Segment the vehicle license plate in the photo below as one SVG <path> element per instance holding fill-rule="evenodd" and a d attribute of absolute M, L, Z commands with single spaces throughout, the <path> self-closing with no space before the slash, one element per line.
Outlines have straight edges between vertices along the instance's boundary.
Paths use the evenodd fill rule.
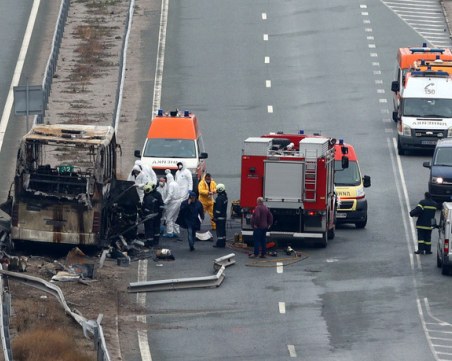
<path fill-rule="evenodd" d="M 427 140 L 425 141 L 421 141 L 421 144 L 426 145 L 436 145 L 437 141 L 438 140 Z"/>
<path fill-rule="evenodd" d="M 347 216 L 347 214 L 345 213 L 336 213 L 336 218 L 346 218 Z"/>

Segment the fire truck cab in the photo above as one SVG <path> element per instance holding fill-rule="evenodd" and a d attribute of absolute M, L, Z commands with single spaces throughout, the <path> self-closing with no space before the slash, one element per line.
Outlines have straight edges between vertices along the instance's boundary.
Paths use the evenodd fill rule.
<path fill-rule="evenodd" d="M 396 123 L 398 121 L 397 114 L 399 113 L 400 99 L 400 95 L 405 82 L 405 78 L 408 72 L 410 72 L 413 68 L 413 63 L 421 61 L 432 61 L 438 59 L 449 61 L 452 61 L 452 53 L 450 49 L 444 48 L 428 48 L 425 42 L 422 47 L 399 48 L 397 54 L 397 60 L 394 75 L 394 79 L 391 85 L 391 89 L 393 93 L 393 104 L 394 108 L 393 115 L 393 119 Z"/>
<path fill-rule="evenodd" d="M 245 242 L 250 242 L 253 231 L 250 220 L 258 197 L 264 197 L 264 202 L 273 214 L 274 222 L 267 235 L 271 239 L 277 240 L 288 239 L 313 239 L 320 247 L 326 247 L 329 239 L 333 239 L 335 234 L 335 215 L 336 199 L 334 185 L 334 179 L 335 139 L 316 135 L 274 133 L 258 137 L 251 137 L 245 140 L 242 153 L 241 170 L 240 204 L 241 210 L 241 234 Z M 344 166 L 348 166 L 348 159 L 345 155 L 343 160 Z"/>

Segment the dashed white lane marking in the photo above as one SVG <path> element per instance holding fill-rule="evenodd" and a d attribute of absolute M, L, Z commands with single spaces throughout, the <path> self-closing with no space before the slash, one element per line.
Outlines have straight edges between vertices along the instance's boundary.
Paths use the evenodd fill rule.
<path fill-rule="evenodd" d="M 270 62 L 270 57 L 268 56 L 267 55 L 264 59 L 264 63 L 267 64 L 271 63 Z"/>
<path fill-rule="evenodd" d="M 379 99 L 379 103 L 387 103 L 387 99 L 381 98 L 383 99 Z"/>
<path fill-rule="evenodd" d="M 379 70 L 374 70 L 373 73 L 375 75 L 381 75 L 381 71 Z"/>
<path fill-rule="evenodd" d="M 287 345 L 289 353 L 289 356 L 292 358 L 296 358 L 297 356 L 295 349 L 295 346 L 293 345 Z"/>
<path fill-rule="evenodd" d="M 367 7 L 367 5 L 363 4 L 361 4 L 360 7 L 362 9 L 366 9 Z"/>
<path fill-rule="evenodd" d="M 374 40 L 374 36 L 367 36 L 367 40 L 372 41 Z"/>
<path fill-rule="evenodd" d="M 281 262 L 277 262 L 276 264 L 277 268 L 276 266 L 277 273 L 283 273 L 283 263 Z"/>
<path fill-rule="evenodd" d="M 365 32 L 372 32 L 373 31 L 372 28 L 365 28 Z"/>
<path fill-rule="evenodd" d="M 393 129 L 391 128 L 385 128 L 385 133 L 393 133 Z"/>
<path fill-rule="evenodd" d="M 373 57 L 378 57 L 378 54 L 376 53 L 370 53 L 370 56 Z"/>
<path fill-rule="evenodd" d="M 383 89 L 377 89 L 377 93 L 380 94 L 384 94 L 385 92 L 385 90 Z"/>
<path fill-rule="evenodd" d="M 262 20 L 266 20 L 267 18 L 267 14 L 266 13 L 262 13 Z"/>
<path fill-rule="evenodd" d="M 268 37 L 269 39 L 268 34 L 263 34 L 263 39 L 264 41 L 268 41 Z"/>
<path fill-rule="evenodd" d="M 273 106 L 272 105 L 268 105 L 267 108 L 267 112 L 269 113 L 273 113 Z"/>
<path fill-rule="evenodd" d="M 285 302 L 279 302 L 279 311 L 281 314 L 285 314 L 286 312 Z"/>
<path fill-rule="evenodd" d="M 364 21 L 363 19 L 363 23 L 366 24 L 370 24 L 371 23 L 370 20 L 365 19 Z"/>
<path fill-rule="evenodd" d="M 383 84 L 383 80 L 379 79 L 376 79 L 375 82 L 376 86 L 378 84 Z"/>
<path fill-rule="evenodd" d="M 380 67 L 378 66 L 380 66 L 379 62 L 372 62 L 372 66 Z"/>
<path fill-rule="evenodd" d="M 363 16 L 367 16 L 370 14 L 367 12 L 361 12 L 361 15 Z"/>
<path fill-rule="evenodd" d="M 374 44 L 368 44 L 368 47 L 374 49 L 372 48 L 376 48 L 376 45 Z"/>
<path fill-rule="evenodd" d="M 267 88 L 271 88 L 271 80 L 266 80 L 266 82 L 265 83 Z"/>

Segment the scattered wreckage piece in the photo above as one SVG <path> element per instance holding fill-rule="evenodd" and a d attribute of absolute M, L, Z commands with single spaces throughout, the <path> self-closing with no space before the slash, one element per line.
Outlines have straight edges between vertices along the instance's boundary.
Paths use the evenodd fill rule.
<path fill-rule="evenodd" d="M 226 267 L 230 266 L 236 263 L 235 258 L 235 254 L 233 253 L 226 255 L 218 258 L 214 260 L 214 270 L 217 271 L 223 266 Z"/>
<path fill-rule="evenodd" d="M 129 293 L 148 292 L 170 290 L 186 289 L 195 288 L 212 288 L 219 287 L 223 281 L 225 276 L 224 272 L 225 270 L 225 266 L 222 266 L 216 275 L 201 277 L 174 279 L 152 281 L 140 282 L 133 282 L 129 284 L 128 291 Z"/>

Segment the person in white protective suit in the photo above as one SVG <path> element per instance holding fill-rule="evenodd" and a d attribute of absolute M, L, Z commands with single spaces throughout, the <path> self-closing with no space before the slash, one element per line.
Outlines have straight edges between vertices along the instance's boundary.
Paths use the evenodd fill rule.
<path fill-rule="evenodd" d="M 152 168 L 153 167 L 147 166 L 140 160 L 136 160 L 134 166 L 139 166 L 142 172 L 143 171 L 148 177 L 149 181 L 153 182 L 155 184 L 159 183 L 158 182 L 156 174 Z M 133 173 L 133 168 L 132 171 L 129 175 L 127 180 L 130 181 L 135 181 L 135 179 L 132 173 Z"/>
<path fill-rule="evenodd" d="M 167 194 L 164 200 L 164 203 L 166 207 L 166 234 L 164 234 L 164 237 L 173 238 L 177 237 L 180 232 L 179 226 L 175 223 L 178 216 L 179 211 L 181 203 L 180 188 L 178 184 L 174 179 L 174 176 L 170 173 L 166 173 L 167 185 Z"/>
<path fill-rule="evenodd" d="M 175 179 L 178 184 L 179 184 L 181 197 L 181 201 L 188 199 L 190 190 L 191 191 L 193 191 L 193 180 L 192 173 L 185 167 L 184 163 L 180 161 L 177 164 L 178 169 L 175 174 Z"/>
<path fill-rule="evenodd" d="M 149 182 L 149 179 L 147 174 L 143 171 L 139 165 L 134 165 L 131 175 L 131 180 L 135 182 L 135 186 L 140 200 L 140 204 L 142 203 L 144 195 L 144 191 L 143 189 L 145 184 Z"/>

